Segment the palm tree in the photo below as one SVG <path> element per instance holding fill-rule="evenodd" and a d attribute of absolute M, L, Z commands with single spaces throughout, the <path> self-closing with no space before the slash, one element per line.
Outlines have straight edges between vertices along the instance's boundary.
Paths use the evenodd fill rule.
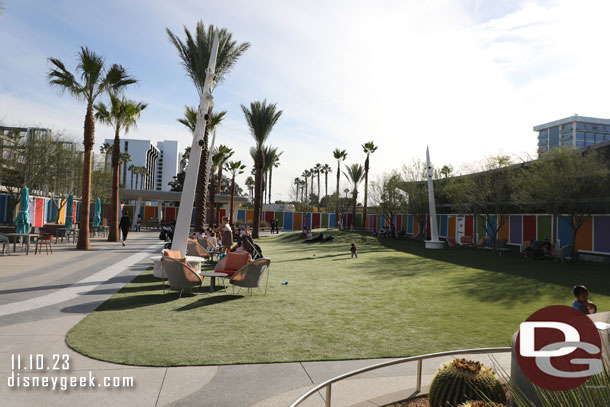
<path fill-rule="evenodd" d="M 311 174 L 310 174 L 309 170 L 304 170 L 302 174 L 300 175 L 304 178 L 305 186 L 304 192 L 305 194 L 305 202 L 307 202 L 308 196 L 308 178 L 309 178 Z"/>
<path fill-rule="evenodd" d="M 356 206 L 358 193 L 358 189 L 359 185 L 362 181 L 364 176 L 364 170 L 361 164 L 356 163 L 351 165 L 345 165 L 345 170 L 344 175 L 351 181 L 353 189 L 352 192 L 353 201 L 352 216 L 352 221 L 355 225 Z"/>
<path fill-rule="evenodd" d="M 317 163 L 314 168 L 314 170 L 317 176 L 318 190 L 317 188 L 318 194 L 318 199 L 320 199 L 321 198 L 320 193 L 320 174 L 322 171 L 323 166 L 319 163 Z"/>
<path fill-rule="evenodd" d="M 100 153 L 105 155 L 104 156 L 104 173 L 106 173 L 108 164 L 109 154 L 112 152 L 113 146 L 111 143 L 106 142 L 101 146 L 100 147 Z"/>
<path fill-rule="evenodd" d="M 255 145 L 256 155 L 255 166 L 256 170 L 255 175 L 255 191 L 254 214 L 252 237 L 257 239 L 259 235 L 259 221 L 261 213 L 262 191 L 262 181 L 264 164 L 264 144 L 273 128 L 282 114 L 282 110 L 276 110 L 276 104 L 267 104 L 266 100 L 261 101 L 251 102 L 249 110 L 244 104 L 241 107 L 249 126 L 251 134 L 255 140 L 256 146 Z"/>
<path fill-rule="evenodd" d="M 315 166 L 313 169 L 312 167 L 309 171 L 311 179 L 310 186 L 311 186 L 310 191 L 311 189 L 310 196 L 313 194 L 314 178 L 316 174 Z"/>
<path fill-rule="evenodd" d="M 134 171 L 136 167 L 136 166 L 132 164 L 127 168 L 130 172 L 131 174 L 131 178 L 130 189 L 133 189 L 134 187 Z M 124 185 L 124 188 L 126 188 L 126 185 Z"/>
<path fill-rule="evenodd" d="M 235 189 L 235 179 L 237 174 L 243 174 L 243 170 L 247 167 L 244 165 L 242 165 L 241 161 L 231 161 L 225 164 L 225 169 L 231 173 L 232 177 L 231 188 L 230 211 L 230 217 L 229 223 L 232 224 L 233 222 L 233 212 Z"/>
<path fill-rule="evenodd" d="M 140 180 L 140 184 L 139 186 L 141 190 L 145 188 L 144 184 L 146 180 L 148 175 L 148 171 L 146 167 L 144 166 L 138 166 L 137 169 L 137 173 L 139 176 Z M 136 188 L 138 183 L 136 178 Z"/>
<path fill-rule="evenodd" d="M 87 106 L 84 124 L 83 144 L 84 144 L 82 185 L 80 232 L 76 249 L 85 250 L 90 249 L 89 234 L 89 219 L 92 161 L 92 151 L 94 144 L 95 129 L 94 104 L 98 96 L 106 91 L 119 92 L 127 85 L 135 83 L 137 81 L 129 76 L 124 68 L 118 64 L 111 65 L 109 69 L 105 69 L 103 57 L 98 55 L 87 47 L 81 47 L 78 57 L 78 64 L 76 68 L 76 75 L 67 70 L 63 62 L 57 58 L 49 58 L 52 67 L 47 76 L 50 85 L 57 86 L 63 91 L 67 91 L 78 99 L 85 101 Z"/>
<path fill-rule="evenodd" d="M 120 148 L 120 133 L 122 129 L 127 134 L 131 128 L 135 128 L 141 111 L 148 107 L 146 103 L 128 100 L 124 97 L 120 98 L 110 92 L 110 107 L 101 102 L 95 105 L 96 113 L 96 119 L 103 123 L 113 127 L 115 133 L 112 148 L 112 192 L 108 240 L 109 242 L 119 242 L 119 230 L 118 226 L 119 220 L 118 214 L 119 210 L 119 170 Z M 126 170 L 124 174 L 126 177 Z"/>
<path fill-rule="evenodd" d="M 325 176 L 325 196 L 328 196 L 328 174 L 332 172 L 332 169 L 329 164 L 328 165 L 327 163 L 322 166 L 322 172 Z"/>
<path fill-rule="evenodd" d="M 350 191 L 349 188 L 345 188 L 343 192 L 345 193 L 345 196 L 347 200 L 347 196 Z"/>
<path fill-rule="evenodd" d="M 252 197 L 253 195 L 254 187 L 255 183 L 254 178 L 253 178 L 250 176 L 249 175 L 245 181 L 245 184 L 249 192 L 249 196 Z"/>
<path fill-rule="evenodd" d="M 370 155 L 376 151 L 378 147 L 374 145 L 374 141 L 370 141 L 362 145 L 363 150 L 366 155 L 366 158 L 364 168 L 365 179 L 364 192 L 364 196 L 363 219 L 363 226 L 367 227 L 366 226 L 367 207 L 368 189 L 369 160 Z"/>
<path fill-rule="evenodd" d="M 278 152 L 278 147 L 270 147 L 265 149 L 265 166 L 264 170 L 267 174 L 268 180 L 266 184 L 267 189 L 268 193 L 268 198 L 267 202 L 272 204 L 271 195 L 272 173 L 274 166 L 275 168 L 279 167 L 279 159 L 283 152 Z"/>
<path fill-rule="evenodd" d="M 185 116 L 176 120 L 182 124 L 190 130 L 192 134 L 194 134 L 197 120 L 197 111 L 194 107 L 185 106 Z M 227 112 L 226 111 L 222 111 L 217 113 L 212 113 L 210 117 L 209 131 L 213 131 L 216 126 L 222 121 Z M 190 155 L 190 146 L 188 146 L 185 151 L 185 159 Z"/>
<path fill-rule="evenodd" d="M 216 84 L 220 83 L 236 63 L 239 58 L 251 45 L 246 42 L 239 44 L 232 39 L 232 34 L 225 28 L 218 28 L 211 25 L 206 28 L 201 20 L 196 24 L 195 36 L 184 26 L 185 40 L 180 39 L 168 29 L 166 30 L 171 43 L 175 46 L 184 67 L 194 84 L 201 99 L 203 95 L 207 69 L 215 36 L 219 41 L 215 70 L 215 80 Z M 208 145 L 208 136 L 211 124 L 208 119 L 204 132 L 203 145 L 200 156 L 198 176 L 195 198 L 195 230 L 201 232 L 204 228 L 206 214 L 208 181 L 207 177 Z M 212 117 L 212 109 L 211 104 L 207 114 Z M 199 114 L 199 123 L 204 119 Z"/>
<path fill-rule="evenodd" d="M 131 155 L 127 152 L 121 152 L 119 155 L 119 161 L 123 163 L 123 185 L 125 188 L 126 183 L 127 165 L 131 160 Z"/>
<path fill-rule="evenodd" d="M 218 167 L 217 186 L 217 193 L 220 194 L 222 185 L 222 173 L 224 164 L 233 156 L 234 152 L 232 149 L 224 145 L 220 145 L 218 148 L 219 157 L 217 163 Z M 220 204 L 218 204 L 216 208 L 216 217 L 220 224 Z M 215 195 L 212 194 L 211 197 Z M 215 217 L 212 215 L 213 219 Z"/>
<path fill-rule="evenodd" d="M 336 208 L 336 217 L 335 217 L 337 224 L 339 221 L 339 204 L 340 198 L 339 194 L 340 182 L 340 176 L 341 172 L 340 168 L 341 162 L 345 160 L 347 156 L 346 150 L 341 150 L 336 147 L 333 152 L 333 156 L 337 161 L 337 171 L 336 194 L 337 199 Z"/>
<path fill-rule="evenodd" d="M 440 173 L 442 175 L 447 179 L 451 174 L 453 170 L 454 169 L 450 166 L 445 165 L 441 168 Z"/>

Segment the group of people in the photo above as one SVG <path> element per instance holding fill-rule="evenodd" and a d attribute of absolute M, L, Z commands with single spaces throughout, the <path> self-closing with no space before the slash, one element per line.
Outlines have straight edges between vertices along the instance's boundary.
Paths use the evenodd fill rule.
<path fill-rule="evenodd" d="M 198 238 L 204 238 L 210 242 L 214 248 L 219 253 L 224 255 L 231 251 L 235 240 L 239 240 L 240 237 L 249 234 L 247 227 L 245 225 L 239 226 L 240 225 L 235 226 L 229 223 L 229 217 L 223 217 L 220 226 L 216 225 L 212 228 L 208 227 L 203 233 L 195 233 L 193 237 Z"/>
<path fill-rule="evenodd" d="M 274 233 L 279 234 L 279 223 L 278 219 L 272 219 L 270 222 L 271 235 L 272 234 Z"/>

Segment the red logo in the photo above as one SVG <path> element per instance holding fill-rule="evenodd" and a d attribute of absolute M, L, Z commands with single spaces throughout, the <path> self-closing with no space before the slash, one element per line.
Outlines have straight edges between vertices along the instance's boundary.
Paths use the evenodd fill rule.
<path fill-rule="evenodd" d="M 578 310 L 567 306 L 550 306 L 541 309 L 532 314 L 520 327 L 516 342 L 515 349 L 517 360 L 522 371 L 531 382 L 542 388 L 555 391 L 562 391 L 572 389 L 585 383 L 591 376 L 602 372 L 603 368 L 601 357 L 601 339 L 597 329 L 594 324 L 585 314 Z"/>

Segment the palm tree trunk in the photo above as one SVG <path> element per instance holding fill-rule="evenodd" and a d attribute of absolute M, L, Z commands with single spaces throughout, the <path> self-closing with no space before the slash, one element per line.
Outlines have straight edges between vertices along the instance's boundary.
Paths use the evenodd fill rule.
<path fill-rule="evenodd" d="M 220 223 L 217 218 L 216 220 L 215 207 L 215 177 L 211 177 L 209 188 L 209 192 L 210 196 L 209 195 L 210 205 L 210 219 L 208 219 L 208 225 L 212 226 L 218 223 L 219 224 Z"/>
<path fill-rule="evenodd" d="M 337 200 L 336 205 L 336 211 L 335 216 L 336 214 L 335 221 L 337 225 L 339 221 L 339 210 L 340 194 L 339 190 L 340 186 L 340 160 L 338 160 L 337 174 L 336 191 Z"/>
<path fill-rule="evenodd" d="M 257 149 L 255 167 L 255 189 L 254 210 L 254 214 L 252 232 L 252 238 L 259 238 L 259 229 L 261 212 L 262 184 L 263 171 L 264 161 L 264 157 L 261 145 Z"/>
<path fill-rule="evenodd" d="M 125 187 L 126 183 L 127 165 L 127 161 L 124 161 L 123 164 L 123 184 Z"/>
<path fill-rule="evenodd" d="M 368 183 L 369 161 L 369 157 L 367 154 L 367 157 L 365 161 L 365 175 L 364 196 L 363 217 L 363 225 L 366 229 L 367 204 L 368 192 Z M 355 217 L 354 219 L 354 225 L 355 223 Z"/>
<path fill-rule="evenodd" d="M 119 177 L 120 161 L 119 163 L 120 148 L 119 129 L 117 128 L 115 132 L 112 154 L 112 190 L 111 207 L 109 221 L 109 229 L 108 242 L 118 242 L 119 240 L 118 220 L 119 200 Z"/>
<path fill-rule="evenodd" d="M 231 193 L 230 206 L 230 218 L 229 223 L 232 224 L 233 224 L 233 209 L 234 205 L 235 185 L 235 174 L 233 174 L 232 179 Z"/>
<path fill-rule="evenodd" d="M 269 173 L 268 190 L 269 191 L 268 194 L 269 198 L 268 199 L 268 203 L 271 203 L 271 195 L 272 177 L 272 165 L 269 169 Z"/>
<path fill-rule="evenodd" d="M 328 172 L 325 172 L 325 196 L 328 196 Z"/>
<path fill-rule="evenodd" d="M 131 178 L 130 189 L 133 189 L 134 187 L 134 174 L 132 169 L 131 172 Z M 126 184 L 124 184 L 124 187 L 126 187 Z"/>
<path fill-rule="evenodd" d="M 353 201 L 352 220 L 352 224 L 347 226 L 351 228 L 352 225 L 355 226 L 356 205 L 357 203 L 357 189 L 354 185 L 355 188 L 353 194 Z"/>
<path fill-rule="evenodd" d="M 210 120 L 208 120 L 205 127 L 203 141 L 203 146 L 201 151 L 197 183 L 195 195 L 195 223 L 194 228 L 196 232 L 203 232 L 206 220 L 206 216 L 208 185 L 207 173 L 206 169 L 209 155 L 208 145 Z M 210 106 L 208 110 L 208 117 L 211 117 L 212 113 L 212 107 Z"/>
<path fill-rule="evenodd" d="M 317 175 L 318 191 L 318 202 L 321 199 L 320 194 L 320 174 L 318 171 Z"/>
<path fill-rule="evenodd" d="M 108 151 L 105 152 L 104 169 L 104 173 L 108 172 L 107 171 L 108 161 L 109 154 L 108 156 Z M 113 156 L 114 154 L 114 147 L 113 149 Z"/>
<path fill-rule="evenodd" d="M 304 201 L 307 202 L 308 196 L 308 179 L 309 178 L 305 177 L 305 194 Z"/>
<path fill-rule="evenodd" d="M 94 139 L 95 123 L 92 104 L 88 102 L 84 126 L 84 142 L 83 166 L 82 189 L 81 214 L 80 223 L 80 230 L 77 245 L 77 249 L 82 250 L 89 250 L 90 246 L 89 235 L 90 194 L 91 181 L 92 151 L 94 143 Z"/>
<path fill-rule="evenodd" d="M 219 164 L 218 176 L 217 180 L 218 184 L 216 189 L 216 193 L 221 194 L 222 172 L 222 166 L 220 162 Z M 216 219 L 218 219 L 218 223 L 220 224 L 221 223 L 220 214 L 220 203 L 217 203 L 215 208 L 216 210 Z"/>

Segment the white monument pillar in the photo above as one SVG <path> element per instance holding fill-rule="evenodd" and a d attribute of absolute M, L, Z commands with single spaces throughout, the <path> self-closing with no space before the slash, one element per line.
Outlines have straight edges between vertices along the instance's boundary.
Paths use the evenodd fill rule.
<path fill-rule="evenodd" d="M 189 162 L 181 195 L 180 205 L 172 245 L 172 250 L 179 250 L 182 256 L 186 256 L 186 251 L 187 241 L 190 230 L 191 219 L 200 160 L 201 150 L 203 146 L 204 131 L 206 126 L 208 111 L 213 102 L 212 91 L 214 84 L 214 76 L 219 42 L 219 38 L 215 36 L 207 70 L 204 87 L 200 95 L 200 102 L 198 110 L 198 118 L 193 136 L 192 144 L 189 158 Z"/>
<path fill-rule="evenodd" d="M 430 226 L 431 234 L 431 240 L 425 241 L 425 247 L 429 249 L 440 249 L 444 248 L 444 243 L 438 239 L 438 229 L 434 194 L 433 181 L 433 173 L 431 164 L 430 162 L 429 149 L 427 146 L 426 154 L 427 176 L 428 187 L 429 203 Z"/>

